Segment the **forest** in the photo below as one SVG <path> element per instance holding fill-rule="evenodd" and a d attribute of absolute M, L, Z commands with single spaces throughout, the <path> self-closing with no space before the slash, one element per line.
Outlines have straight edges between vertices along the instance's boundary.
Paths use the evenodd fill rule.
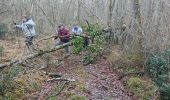
<path fill-rule="evenodd" d="M 170 100 L 170 18 L 170 0 L 0 0 L 0 100 Z"/>

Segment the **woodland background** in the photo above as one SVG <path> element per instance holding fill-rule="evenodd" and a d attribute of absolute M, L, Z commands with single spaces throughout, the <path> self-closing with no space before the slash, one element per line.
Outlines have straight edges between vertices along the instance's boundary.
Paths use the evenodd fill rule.
<path fill-rule="evenodd" d="M 151 79 L 158 88 L 159 86 L 159 93 L 163 100 L 169 99 L 170 89 L 169 81 L 170 75 L 169 67 L 170 53 L 169 45 L 170 41 L 170 0 L 0 0 L 0 32 L 3 33 L 5 31 L 5 37 L 9 37 L 16 34 L 13 27 L 13 22 L 20 23 L 20 17 L 25 14 L 29 15 L 35 21 L 36 25 L 36 30 L 42 37 L 46 37 L 51 36 L 51 34 L 55 33 L 57 27 L 60 23 L 64 23 L 66 25 L 71 29 L 74 24 L 77 24 L 82 26 L 86 24 L 86 20 L 87 21 L 92 24 L 96 24 L 100 26 L 103 30 L 107 31 L 105 34 L 107 38 L 107 45 L 114 48 L 111 52 L 111 56 L 107 58 L 112 67 L 116 70 L 116 69 L 127 68 L 131 69 L 135 68 L 135 73 L 141 71 L 145 73 L 147 77 L 147 82 L 149 77 L 149 83 Z M 136 77 L 134 78 L 130 78 L 130 86 L 131 81 L 135 82 Z M 17 36 L 21 38 L 23 37 L 20 31 Z M 123 76 L 129 74 L 123 71 Z M 120 49 L 114 49 L 118 47 Z M 156 98 L 156 95 L 152 96 Z M 124 30 L 124 26 L 126 29 Z M 3 37 L 3 35 L 0 36 Z"/>

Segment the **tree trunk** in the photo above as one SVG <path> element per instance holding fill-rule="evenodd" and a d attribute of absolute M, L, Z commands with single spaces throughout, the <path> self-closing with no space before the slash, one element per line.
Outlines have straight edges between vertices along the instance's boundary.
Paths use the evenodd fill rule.
<path fill-rule="evenodd" d="M 138 51 L 137 51 L 141 57 L 143 54 L 142 55 L 143 49 L 143 37 L 142 28 L 141 15 L 140 4 L 139 0 L 135 0 L 133 1 L 134 13 L 134 22 L 135 20 L 134 25 L 136 34 L 137 34 L 138 48 L 137 47 Z"/>
<path fill-rule="evenodd" d="M 78 0 L 78 6 L 77 17 L 77 21 L 79 25 L 81 22 L 80 20 L 81 16 L 81 2 L 82 1 Z"/>
<path fill-rule="evenodd" d="M 111 31 L 114 30 L 112 28 L 113 26 L 112 21 L 113 13 L 113 9 L 115 4 L 115 0 L 109 0 L 109 5 L 108 18 L 107 24 L 109 29 L 109 33 L 108 42 L 111 42 L 111 38 L 113 38 L 114 38 L 114 35 L 111 35 L 115 33 Z M 113 36 L 113 37 L 112 37 L 112 36 Z"/>

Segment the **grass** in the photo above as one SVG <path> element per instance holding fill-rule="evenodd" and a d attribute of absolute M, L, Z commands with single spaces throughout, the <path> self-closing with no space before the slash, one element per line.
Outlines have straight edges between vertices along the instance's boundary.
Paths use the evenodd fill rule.
<path fill-rule="evenodd" d="M 128 79 L 127 84 L 130 89 L 130 91 L 134 93 L 134 94 L 140 98 L 140 100 L 151 100 L 149 99 L 154 100 L 152 99 L 156 100 L 154 99 L 159 97 L 157 97 L 158 95 L 157 96 L 158 88 L 154 85 L 152 81 L 148 80 L 146 80 L 136 77 L 132 77 Z"/>

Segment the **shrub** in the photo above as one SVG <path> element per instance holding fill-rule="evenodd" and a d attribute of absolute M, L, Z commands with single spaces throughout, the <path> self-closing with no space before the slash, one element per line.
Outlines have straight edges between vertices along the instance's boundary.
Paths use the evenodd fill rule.
<path fill-rule="evenodd" d="M 83 48 L 84 42 L 82 37 L 73 37 L 73 41 L 72 39 L 73 45 L 73 53 L 78 54 L 83 50 Z"/>
<path fill-rule="evenodd" d="M 162 53 L 160 53 L 149 58 L 148 63 L 148 68 L 147 66 L 148 73 L 155 82 L 160 89 L 159 88 L 160 92 L 160 96 L 161 100 L 169 100 L 170 98 L 170 86 L 168 82 L 169 80 L 169 65 L 170 51 L 169 49 L 167 50 Z"/>
<path fill-rule="evenodd" d="M 170 100 L 170 84 L 164 84 L 164 85 L 160 87 L 160 99 L 163 100 Z"/>
<path fill-rule="evenodd" d="M 150 57 L 148 64 L 148 70 L 149 74 L 156 82 L 160 81 L 165 82 L 168 80 L 168 68 L 166 59 L 163 58 L 159 56 L 152 56 L 154 57 Z"/>
<path fill-rule="evenodd" d="M 92 42 L 92 44 L 87 47 L 84 48 L 84 38 L 82 37 L 74 37 L 74 35 L 72 40 L 73 44 L 73 53 L 78 54 L 83 51 L 85 52 L 84 61 L 84 62 L 88 64 L 91 63 L 95 62 L 97 56 L 100 55 L 103 49 L 103 44 L 105 43 L 104 40 L 104 36 L 102 35 L 102 31 L 101 27 L 97 24 L 90 24 L 89 26 L 85 26 L 84 29 L 86 33 L 87 31 L 88 35 L 89 37 L 90 35 Z"/>

